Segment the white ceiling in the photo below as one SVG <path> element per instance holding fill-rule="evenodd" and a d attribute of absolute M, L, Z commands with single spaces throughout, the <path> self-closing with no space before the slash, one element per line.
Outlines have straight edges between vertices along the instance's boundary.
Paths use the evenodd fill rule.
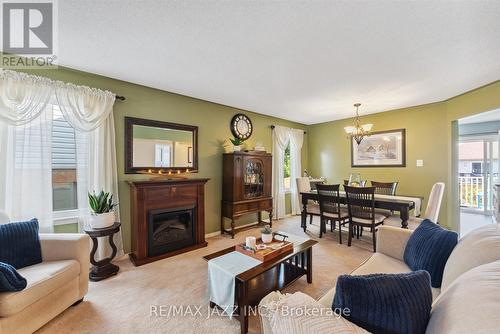
<path fill-rule="evenodd" d="M 475 115 L 463 118 L 459 120 L 459 124 L 469 124 L 478 123 L 493 122 L 500 121 L 500 109 L 496 109 L 491 111 L 485 112 Z"/>
<path fill-rule="evenodd" d="M 217 0 L 183 1 L 143 1 L 59 0 L 59 64 L 73 68 L 223 104 L 308 124 L 350 117 L 354 114 L 353 102 L 362 102 L 361 115 L 369 113 L 439 101 L 491 82 L 500 79 L 500 1 L 337 1 L 221 1 Z"/>

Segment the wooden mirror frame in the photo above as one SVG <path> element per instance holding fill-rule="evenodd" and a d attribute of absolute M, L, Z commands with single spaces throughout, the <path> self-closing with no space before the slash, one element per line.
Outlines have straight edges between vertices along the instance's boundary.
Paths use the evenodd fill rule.
<path fill-rule="evenodd" d="M 198 127 L 196 126 L 173 123 L 153 120 L 130 117 L 125 117 L 125 174 L 139 174 L 150 170 L 157 173 L 161 172 L 185 172 L 188 168 L 190 172 L 198 172 Z M 192 152 L 192 167 L 133 167 L 133 125 L 137 125 L 153 127 L 188 131 L 192 132 L 193 139 Z"/>

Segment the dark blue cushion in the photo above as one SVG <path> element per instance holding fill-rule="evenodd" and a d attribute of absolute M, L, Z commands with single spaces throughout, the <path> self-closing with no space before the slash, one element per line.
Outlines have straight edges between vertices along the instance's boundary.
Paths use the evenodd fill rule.
<path fill-rule="evenodd" d="M 456 232 L 447 230 L 429 220 L 425 219 L 414 231 L 408 241 L 404 254 L 404 262 L 413 270 L 424 270 L 428 271 L 431 277 L 431 286 L 437 288 L 441 287 L 444 268 L 449 256 L 456 245 L 458 241 L 458 236 Z"/>
<path fill-rule="evenodd" d="M 432 297 L 429 274 L 424 270 L 400 274 L 375 274 L 358 276 L 354 275 L 343 275 L 338 278 L 332 308 L 351 322 L 373 333 L 393 333 L 420 334 L 425 332 L 430 316 Z"/>
<path fill-rule="evenodd" d="M 26 279 L 19 274 L 14 267 L 6 263 L 0 262 L 0 292 L 5 292 L 20 291 L 27 287 L 27 283 Z"/>
<path fill-rule="evenodd" d="M 0 262 L 8 263 L 17 269 L 43 262 L 42 261 L 41 248 L 39 237 L 39 224 L 37 219 L 32 219 L 31 221 L 10 223 L 4 225 L 0 225 Z"/>

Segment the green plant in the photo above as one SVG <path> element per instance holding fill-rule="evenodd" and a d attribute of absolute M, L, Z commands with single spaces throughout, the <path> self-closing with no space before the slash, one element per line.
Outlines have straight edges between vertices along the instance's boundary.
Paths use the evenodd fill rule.
<path fill-rule="evenodd" d="M 234 146 L 240 146 L 243 142 L 243 140 L 239 138 L 234 137 L 236 138 L 231 138 L 229 139 Z"/>
<path fill-rule="evenodd" d="M 92 194 L 88 193 L 89 204 L 91 209 L 94 214 L 101 214 L 105 213 L 112 212 L 118 204 L 113 202 L 113 195 L 108 192 L 101 191 L 99 194 L 95 194 L 95 190 Z"/>
<path fill-rule="evenodd" d="M 261 229 L 261 233 L 264 234 L 272 234 L 272 229 L 270 225 L 268 224 L 264 226 L 265 227 Z"/>
<path fill-rule="evenodd" d="M 289 178 L 290 176 L 290 144 L 288 144 L 285 150 L 284 163 L 284 178 Z"/>

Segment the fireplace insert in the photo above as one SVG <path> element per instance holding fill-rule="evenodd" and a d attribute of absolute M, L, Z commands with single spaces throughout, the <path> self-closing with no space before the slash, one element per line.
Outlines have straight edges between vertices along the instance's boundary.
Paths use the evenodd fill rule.
<path fill-rule="evenodd" d="M 194 206 L 188 207 L 149 210 L 148 215 L 148 256 L 155 256 L 190 246 L 195 245 L 196 210 Z"/>

